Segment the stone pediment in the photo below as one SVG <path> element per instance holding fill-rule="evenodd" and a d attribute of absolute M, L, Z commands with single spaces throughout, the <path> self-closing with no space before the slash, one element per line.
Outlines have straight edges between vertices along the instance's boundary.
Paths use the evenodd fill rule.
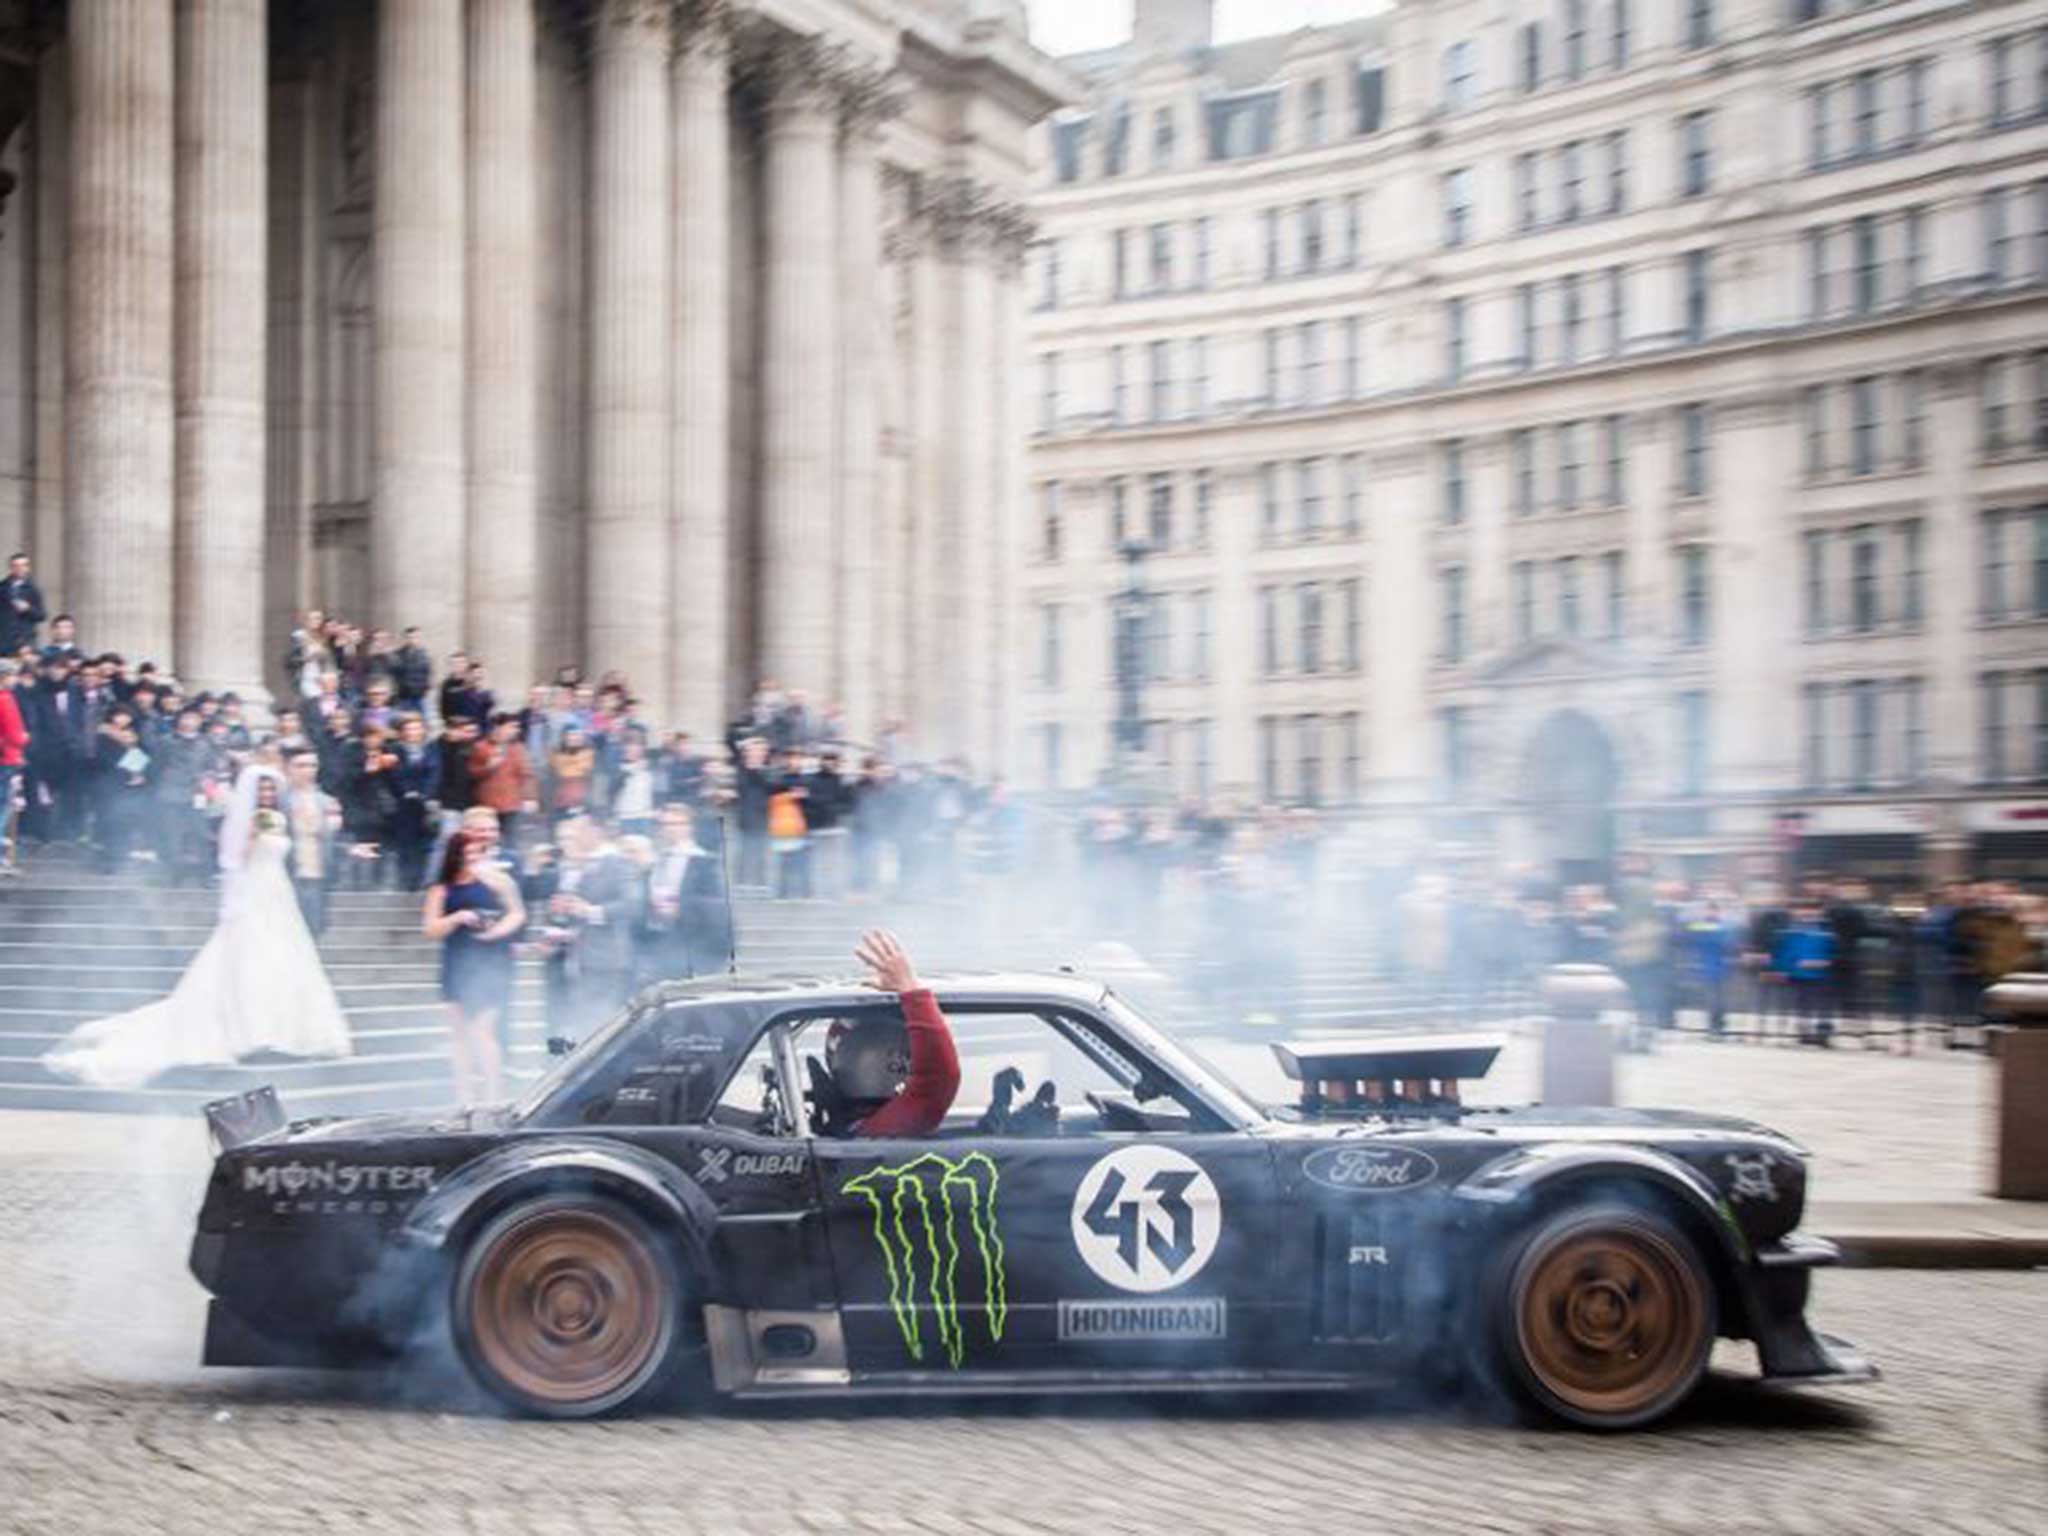
<path fill-rule="evenodd" d="M 1476 678 L 1482 685 L 1505 687 L 1535 682 L 1629 677 L 1643 672 L 1638 658 L 1614 646 L 1567 637 L 1546 637 L 1517 648 L 1481 669 Z"/>

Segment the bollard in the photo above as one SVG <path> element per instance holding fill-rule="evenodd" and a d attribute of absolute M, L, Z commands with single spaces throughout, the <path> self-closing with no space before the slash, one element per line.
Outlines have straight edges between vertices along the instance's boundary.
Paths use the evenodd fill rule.
<path fill-rule="evenodd" d="M 1993 1044 L 1999 1079 L 1995 1132 L 1993 1194 L 2000 1199 L 2048 1201 L 2048 974 L 2014 973 L 1987 990 L 1982 999 L 1982 1012 L 1997 1023 Z"/>
<path fill-rule="evenodd" d="M 1552 966 L 1544 974 L 1540 990 L 1548 1013 L 1543 1025 L 1540 1102 L 1547 1106 L 1611 1106 L 1614 1102 L 1614 1034 L 1602 1019 L 1606 1009 L 1630 1007 L 1628 987 L 1605 966 L 1575 964 Z"/>

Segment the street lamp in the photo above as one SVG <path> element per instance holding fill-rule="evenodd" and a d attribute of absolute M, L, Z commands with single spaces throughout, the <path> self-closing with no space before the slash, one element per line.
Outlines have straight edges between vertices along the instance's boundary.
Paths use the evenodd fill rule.
<path fill-rule="evenodd" d="M 1127 570 L 1124 585 L 1114 598 L 1116 710 L 1113 723 L 1112 779 L 1119 784 L 1128 784 L 1133 776 L 1131 769 L 1145 745 L 1142 693 L 1145 668 L 1145 634 L 1151 599 L 1141 583 L 1141 564 L 1149 548 L 1141 541 L 1129 540 L 1119 548 Z"/>

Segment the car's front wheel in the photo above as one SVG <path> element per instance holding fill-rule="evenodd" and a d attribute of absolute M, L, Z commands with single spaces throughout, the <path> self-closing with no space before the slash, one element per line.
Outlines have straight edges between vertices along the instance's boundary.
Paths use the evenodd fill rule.
<path fill-rule="evenodd" d="M 584 1418 L 608 1413 L 654 1394 L 672 1375 L 681 1352 L 683 1280 L 671 1251 L 639 1216 L 618 1202 L 587 1194 L 545 1194 L 508 1208 L 484 1225 L 467 1246 L 452 1283 L 451 1320 L 455 1344 L 470 1373 L 485 1389 L 518 1411 L 554 1418 Z"/>
<path fill-rule="evenodd" d="M 1560 1211 L 1524 1230 L 1503 1256 L 1492 1295 L 1494 1341 L 1506 1375 L 1523 1398 L 1547 1413 L 1585 1427 L 1608 1429 L 1638 1428 L 1664 1416 L 1694 1392 L 1706 1369 L 1717 1329 L 1714 1282 L 1694 1243 L 1663 1214 L 1618 1202 Z"/>

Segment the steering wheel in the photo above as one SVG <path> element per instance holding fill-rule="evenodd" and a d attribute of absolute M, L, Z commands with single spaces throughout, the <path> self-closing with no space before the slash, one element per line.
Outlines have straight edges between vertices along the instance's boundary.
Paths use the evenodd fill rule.
<path fill-rule="evenodd" d="M 1142 1133 L 1150 1131 L 1153 1127 L 1144 1112 L 1134 1104 L 1120 1097 L 1113 1097 L 1091 1090 L 1085 1095 L 1088 1102 L 1100 1115 L 1105 1127 L 1111 1131 Z"/>

